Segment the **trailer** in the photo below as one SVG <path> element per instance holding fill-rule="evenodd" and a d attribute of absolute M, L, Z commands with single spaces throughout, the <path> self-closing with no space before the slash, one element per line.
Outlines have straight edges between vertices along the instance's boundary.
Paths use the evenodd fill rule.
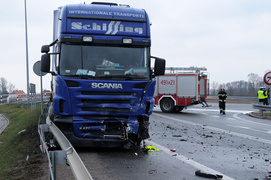
<path fill-rule="evenodd" d="M 170 67 L 172 68 L 166 68 L 166 72 L 165 75 L 157 77 L 157 83 L 155 87 L 154 100 L 155 98 L 155 105 L 159 105 L 161 110 L 166 113 L 175 112 L 179 112 L 188 106 L 193 105 L 199 104 L 203 99 L 207 100 L 208 89 L 209 89 L 207 73 L 203 72 L 208 70 L 204 67 L 200 68 L 196 67 L 180 68 L 176 68 Z"/>

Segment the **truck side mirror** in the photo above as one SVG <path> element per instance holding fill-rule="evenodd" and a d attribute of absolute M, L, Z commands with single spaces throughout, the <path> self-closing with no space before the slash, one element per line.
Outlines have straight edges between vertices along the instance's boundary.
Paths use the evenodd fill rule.
<path fill-rule="evenodd" d="M 43 45 L 41 48 L 41 53 L 47 53 L 51 50 L 50 49 L 49 45 Z"/>
<path fill-rule="evenodd" d="M 165 71 L 165 61 L 166 63 L 165 59 L 157 58 L 155 58 L 154 71 L 154 76 L 157 76 L 164 75 Z"/>
<path fill-rule="evenodd" d="M 44 72 L 49 73 L 50 71 L 50 54 L 43 54 L 41 57 L 41 71 Z"/>

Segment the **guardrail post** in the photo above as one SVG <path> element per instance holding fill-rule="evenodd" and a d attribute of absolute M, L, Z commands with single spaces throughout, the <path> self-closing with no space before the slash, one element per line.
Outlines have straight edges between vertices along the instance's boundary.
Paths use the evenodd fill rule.
<path fill-rule="evenodd" d="M 42 153 L 46 153 L 45 152 L 47 148 L 45 146 L 45 137 L 44 133 L 49 131 L 49 126 L 46 124 L 40 124 L 38 128 L 38 131 L 40 135 L 40 148 L 42 152 Z"/>
<path fill-rule="evenodd" d="M 263 110 L 259 109 L 261 116 L 263 116 Z"/>
<path fill-rule="evenodd" d="M 49 151 L 51 163 L 51 168 L 50 166 L 52 174 L 50 174 L 50 180 L 58 179 L 56 178 L 57 176 L 57 169 L 56 169 L 58 164 L 65 164 L 66 162 L 66 151 L 62 150 L 58 150 L 54 151 Z"/>
<path fill-rule="evenodd" d="M 49 128 L 48 124 L 40 124 L 38 130 L 38 131 L 40 135 L 40 148 L 42 152 L 43 153 L 47 152 L 49 163 L 49 175 L 50 173 L 49 179 L 51 180 L 55 180 L 57 176 L 57 165 L 59 164 L 63 164 L 67 163 L 67 152 L 63 150 L 58 150 L 52 151 L 48 150 L 48 149 L 46 146 L 44 133 L 47 132 L 49 132 Z"/>
<path fill-rule="evenodd" d="M 56 165 L 57 165 L 55 161 L 55 155 L 53 151 L 49 151 L 49 153 L 50 157 L 49 157 L 51 162 L 50 171 L 53 173 L 50 173 L 50 180 L 52 180 L 56 179 Z"/>

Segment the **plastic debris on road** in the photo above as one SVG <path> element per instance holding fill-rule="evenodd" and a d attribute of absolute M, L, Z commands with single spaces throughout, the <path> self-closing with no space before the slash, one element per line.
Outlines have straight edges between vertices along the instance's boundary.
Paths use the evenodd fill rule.
<path fill-rule="evenodd" d="M 155 146 L 145 146 L 143 147 L 145 152 L 158 151 L 159 151 L 159 149 L 154 147 Z"/>

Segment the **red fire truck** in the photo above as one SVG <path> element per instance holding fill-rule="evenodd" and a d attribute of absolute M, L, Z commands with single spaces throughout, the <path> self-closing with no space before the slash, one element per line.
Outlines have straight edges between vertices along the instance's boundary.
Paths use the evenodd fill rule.
<path fill-rule="evenodd" d="M 186 68 L 166 68 L 166 73 L 162 76 L 158 76 L 157 79 L 155 91 L 154 96 L 155 101 L 155 105 L 160 105 L 160 109 L 164 112 L 168 113 L 173 112 L 179 112 L 188 106 L 191 105 L 199 104 L 202 99 L 207 100 L 208 86 L 209 88 L 208 82 L 207 73 L 202 71 L 208 71 L 205 67 L 200 68 L 198 67 L 190 67 Z"/>

